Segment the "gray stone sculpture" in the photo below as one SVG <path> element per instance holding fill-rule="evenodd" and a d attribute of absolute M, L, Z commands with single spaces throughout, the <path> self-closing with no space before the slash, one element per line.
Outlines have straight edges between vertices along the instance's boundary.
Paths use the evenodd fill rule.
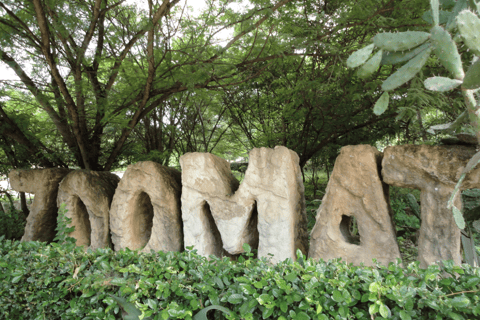
<path fill-rule="evenodd" d="M 72 224 L 76 229 L 69 235 L 77 240 L 76 244 L 80 246 L 84 245 L 93 249 L 107 247 L 111 247 L 109 228 L 109 209 L 115 190 L 120 178 L 114 174 L 107 172 L 100 172 L 84 170 L 77 170 L 68 174 L 60 183 L 59 188 L 57 202 L 58 207 L 65 202 L 67 211 L 66 216 L 72 219 Z"/>
<path fill-rule="evenodd" d="M 374 147 L 368 145 L 344 146 L 335 162 L 333 171 L 327 186 L 326 193 L 317 212 L 316 223 L 311 233 L 309 257 L 326 260 L 337 258 L 341 258 L 348 263 L 372 265 L 372 259 L 376 258 L 378 262 L 386 265 L 390 262 L 395 262 L 400 256 L 395 230 L 392 219 L 392 213 L 389 203 L 388 186 L 382 183 L 379 173 L 382 154 Z M 349 233 L 349 225 L 351 217 L 355 217 L 357 222 L 360 237 L 359 242 Z"/>
<path fill-rule="evenodd" d="M 127 247 L 133 250 L 143 248 L 143 252 L 158 251 L 183 251 L 183 225 L 181 217 L 181 206 L 180 202 L 181 190 L 181 172 L 150 161 L 145 161 L 128 166 L 115 192 L 110 210 L 110 228 L 112 235 L 112 241 L 116 251 Z"/>
<path fill-rule="evenodd" d="M 45 169 L 25 170 L 21 169 L 11 170 L 9 174 L 10 183 L 13 189 L 19 192 L 26 192 L 35 194 L 34 200 L 28 217 L 22 241 L 40 241 L 51 242 L 54 238 L 56 234 L 55 230 L 57 223 L 57 207 L 56 202 L 59 182 L 72 170 L 61 168 L 52 168 L 50 169 Z"/>
<path fill-rule="evenodd" d="M 447 203 L 463 169 L 469 160 L 475 153 L 475 148 L 463 146 L 404 145 L 388 147 L 384 150 L 384 158 L 382 164 L 382 171 L 384 182 L 396 186 L 421 190 L 421 225 L 418 243 L 418 258 L 420 262 L 420 267 L 425 268 L 429 265 L 441 260 L 453 260 L 457 265 L 461 264 L 460 245 L 460 230 L 455 223 L 451 210 L 447 208 Z M 468 175 L 462 185 L 461 189 L 480 188 L 480 170 L 476 169 Z M 457 197 L 455 201 L 456 207 L 461 208 L 461 197 Z"/>
<path fill-rule="evenodd" d="M 214 155 L 206 153 L 188 153 L 179 158 L 182 169 L 182 214 L 184 225 L 184 238 L 185 246 L 193 246 L 202 255 L 234 255 L 243 252 L 242 244 L 247 243 L 254 248 L 258 247 L 258 257 L 268 257 L 273 254 L 272 262 L 282 261 L 288 258 L 296 259 L 296 250 L 300 249 L 306 255 L 308 243 L 303 183 L 296 153 L 284 147 L 277 147 L 273 149 L 253 149 L 250 153 L 248 168 L 241 186 L 233 176 L 228 162 Z"/>

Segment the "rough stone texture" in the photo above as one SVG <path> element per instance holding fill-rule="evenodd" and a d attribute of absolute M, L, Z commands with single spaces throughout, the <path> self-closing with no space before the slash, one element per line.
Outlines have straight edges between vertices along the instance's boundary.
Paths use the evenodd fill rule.
<path fill-rule="evenodd" d="M 181 206 L 180 202 L 181 190 L 181 172 L 150 161 L 146 161 L 130 165 L 125 172 L 115 192 L 110 211 L 110 228 L 114 247 L 117 251 L 127 247 L 133 250 L 143 248 L 144 252 L 157 251 L 181 251 L 183 247 L 183 225 L 181 217 Z"/>
<path fill-rule="evenodd" d="M 396 239 L 395 230 L 392 219 L 392 212 L 389 205 L 388 186 L 382 183 L 379 176 L 379 166 L 383 155 L 375 148 L 368 145 L 344 146 L 335 162 L 333 171 L 327 186 L 326 193 L 317 212 L 316 223 L 311 233 L 309 257 L 326 260 L 340 258 L 347 263 L 373 265 L 372 258 L 385 265 L 401 257 Z M 359 244 L 355 244 L 355 240 L 349 231 L 349 224 L 351 217 L 356 217 L 360 238 Z"/>
<path fill-rule="evenodd" d="M 66 217 L 73 219 L 71 225 L 75 226 L 75 230 L 69 235 L 77 240 L 76 244 L 79 246 L 85 246 L 94 249 L 111 246 L 109 230 L 109 209 L 117 185 L 119 181 L 119 177 L 109 172 L 100 172 L 85 170 L 77 170 L 68 174 L 61 182 L 59 188 L 57 202 L 58 208 L 64 202 L 67 210 Z"/>
<path fill-rule="evenodd" d="M 418 244 L 418 258 L 421 263 L 420 267 L 425 268 L 429 265 L 441 260 L 453 259 L 456 264 L 461 264 L 460 245 L 460 229 L 456 226 L 451 209 L 447 209 L 447 203 L 458 180 L 462 171 L 470 158 L 475 154 L 475 148 L 462 146 L 405 145 L 389 147 L 384 150 L 383 168 L 382 173 L 384 182 L 393 185 L 406 188 L 421 189 L 421 216 L 422 220 Z M 467 175 L 462 185 L 461 190 L 480 187 L 480 170 L 476 169 Z M 456 206 L 461 209 L 461 197 L 456 197 L 455 202 Z"/>
<path fill-rule="evenodd" d="M 296 153 L 284 147 L 278 147 L 274 149 L 258 148 L 251 150 L 249 164 L 242 185 L 233 177 L 228 162 L 214 155 L 206 153 L 188 153 L 179 158 L 182 169 L 182 214 L 184 225 L 184 238 L 185 246 L 194 246 L 199 254 L 220 256 L 226 252 L 232 255 L 243 253 L 243 244 L 247 243 L 253 248 L 258 247 L 258 256 L 270 258 L 269 253 L 273 254 L 272 262 L 282 261 L 288 258 L 296 259 L 296 250 L 300 249 L 303 253 L 307 253 L 308 241 L 303 183 Z"/>
<path fill-rule="evenodd" d="M 9 176 L 10 183 L 13 189 L 19 192 L 25 192 L 35 194 L 34 200 L 28 216 L 22 241 L 41 241 L 50 242 L 55 238 L 55 233 L 57 214 L 57 209 L 56 202 L 59 183 L 71 170 L 62 168 L 53 168 L 49 169 L 36 169 L 28 170 L 19 169 L 10 171 Z"/>

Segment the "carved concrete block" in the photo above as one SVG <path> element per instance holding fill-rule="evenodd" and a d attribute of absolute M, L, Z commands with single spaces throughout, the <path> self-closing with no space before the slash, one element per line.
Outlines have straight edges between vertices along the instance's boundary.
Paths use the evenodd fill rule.
<path fill-rule="evenodd" d="M 57 207 L 56 202 L 59 183 L 71 170 L 62 168 L 52 168 L 50 169 L 36 169 L 28 170 L 19 169 L 10 171 L 9 176 L 10 183 L 13 189 L 19 192 L 25 192 L 35 194 L 34 200 L 28 217 L 22 241 L 41 241 L 50 242 L 54 239 L 56 231 L 55 230 L 57 222 Z"/>
<path fill-rule="evenodd" d="M 105 247 L 111 247 L 109 228 L 109 209 L 115 190 L 120 178 L 114 174 L 107 172 L 100 172 L 84 170 L 77 170 L 68 174 L 61 182 L 59 188 L 57 202 L 58 207 L 65 202 L 67 211 L 66 217 L 73 219 L 71 225 L 75 226 L 75 230 L 69 236 L 77 239 L 76 245 L 80 246 L 84 245 L 93 249 Z"/>
<path fill-rule="evenodd" d="M 327 186 L 326 193 L 317 212 L 316 223 L 311 233 L 309 257 L 326 260 L 340 258 L 348 263 L 372 265 L 372 259 L 376 258 L 379 262 L 385 265 L 401 257 L 396 239 L 396 235 L 392 217 L 392 212 L 389 205 L 388 186 L 382 183 L 379 173 L 382 154 L 374 147 L 368 145 L 344 146 L 335 163 L 333 171 Z M 353 236 L 348 229 L 352 216 L 357 220 L 359 239 Z"/>
<path fill-rule="evenodd" d="M 241 186 L 233 176 L 228 162 L 214 155 L 206 153 L 188 153 L 179 158 L 182 169 L 182 214 L 184 225 L 184 238 L 185 246 L 194 246 L 201 255 L 234 255 L 243 252 L 242 244 L 247 243 L 254 248 L 258 247 L 258 257 L 268 257 L 273 254 L 272 262 L 282 261 L 288 258 L 296 259 L 296 249 L 307 252 L 308 241 L 303 183 L 296 153 L 284 147 L 277 147 L 273 149 L 253 149 L 250 153 L 249 165 Z"/>
<path fill-rule="evenodd" d="M 460 245 L 460 229 L 456 226 L 451 209 L 447 209 L 447 203 L 460 176 L 462 171 L 471 157 L 475 154 L 475 148 L 460 146 L 403 145 L 388 147 L 384 151 L 383 167 L 382 171 L 384 182 L 396 186 L 421 190 L 421 225 L 418 243 L 418 258 L 421 263 L 420 267 L 425 268 L 429 265 L 441 260 L 453 260 L 457 265 L 461 264 Z M 480 187 L 480 170 L 476 169 L 467 176 L 462 185 L 461 190 Z M 461 197 L 457 197 L 455 201 L 456 207 L 461 208 Z"/>
<path fill-rule="evenodd" d="M 158 251 L 181 251 L 183 247 L 183 224 L 181 216 L 181 206 L 180 202 L 181 190 L 181 172 L 150 161 L 145 161 L 128 166 L 115 192 L 110 210 L 110 228 L 114 247 L 117 251 L 127 247 L 134 250 L 143 248 L 143 252 Z"/>

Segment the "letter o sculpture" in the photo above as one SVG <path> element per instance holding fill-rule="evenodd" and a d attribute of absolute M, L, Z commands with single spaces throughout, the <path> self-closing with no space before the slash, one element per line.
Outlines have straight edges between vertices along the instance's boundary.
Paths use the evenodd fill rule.
<path fill-rule="evenodd" d="M 174 169 L 166 167 L 152 161 L 144 161 L 128 166 L 115 192 L 110 211 L 110 227 L 114 249 L 118 251 L 127 247 L 132 250 L 140 249 L 144 252 L 157 251 L 181 251 L 183 247 L 183 224 L 181 216 L 181 173 Z"/>
<path fill-rule="evenodd" d="M 62 181 L 59 186 L 57 205 L 66 204 L 67 212 L 65 216 L 72 219 L 71 225 L 76 226 L 74 231 L 69 235 L 77 240 L 77 246 L 84 245 L 93 249 L 111 247 L 109 228 L 109 208 L 117 185 L 120 178 L 114 174 L 107 172 L 100 172 L 85 170 L 77 170 L 68 174 Z"/>

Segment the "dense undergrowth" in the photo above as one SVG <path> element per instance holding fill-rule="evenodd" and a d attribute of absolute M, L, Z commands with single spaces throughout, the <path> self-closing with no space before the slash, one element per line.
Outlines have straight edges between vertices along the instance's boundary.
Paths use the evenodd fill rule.
<path fill-rule="evenodd" d="M 480 315 L 480 269 L 464 265 L 459 267 L 448 261 L 441 267 L 435 265 L 420 270 L 416 262 L 403 268 L 393 262 L 389 266 L 357 267 L 338 261 L 323 262 L 307 259 L 299 253 L 297 263 L 289 260 L 273 265 L 265 259 L 251 259 L 248 246 L 246 255 L 233 262 L 227 258 L 201 257 L 194 251 L 143 254 L 128 249 L 117 252 L 107 249 L 89 250 L 85 252 L 71 242 L 46 244 L 39 242 L 22 242 L 0 239 L 0 310 L 4 310 L 1 319 L 121 319 L 122 308 L 109 294 L 124 297 L 151 319 L 189 319 L 204 307 L 218 304 L 232 310 L 231 315 L 211 313 L 208 318 L 215 319 L 431 319 L 477 319 Z"/>

